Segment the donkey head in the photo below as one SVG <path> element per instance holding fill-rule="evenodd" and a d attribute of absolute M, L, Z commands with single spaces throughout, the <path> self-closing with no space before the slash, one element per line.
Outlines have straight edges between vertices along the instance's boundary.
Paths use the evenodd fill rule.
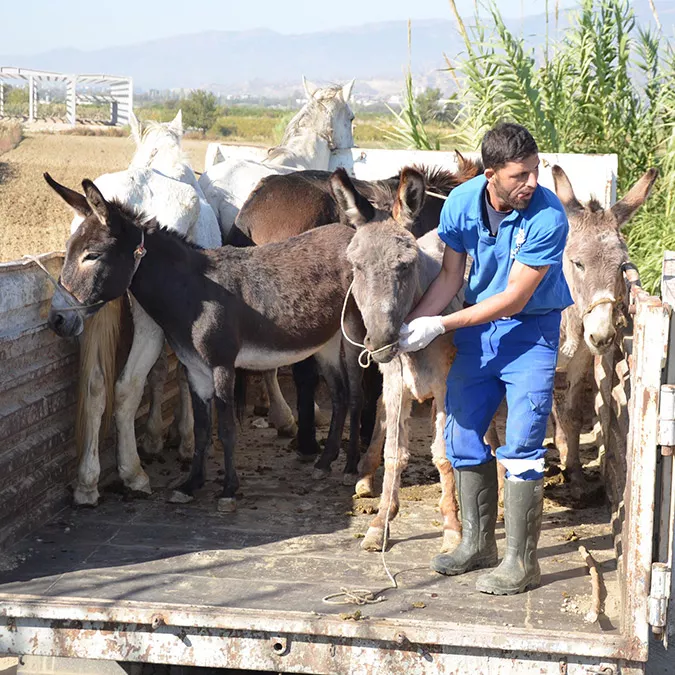
<path fill-rule="evenodd" d="M 141 235 L 138 228 L 123 211 L 114 203 L 107 202 L 91 180 L 83 180 L 84 196 L 58 183 L 45 173 L 45 180 L 59 195 L 83 220 L 68 240 L 66 247 L 66 253 L 58 288 L 52 299 L 48 320 L 49 327 L 61 337 L 72 337 L 82 333 L 84 319 L 93 314 L 105 303 L 123 295 L 129 286 L 136 267 L 136 250 L 141 242 Z"/>
<path fill-rule="evenodd" d="M 397 355 L 399 330 L 419 295 L 418 267 L 419 263 L 419 250 L 416 240 L 409 231 L 424 203 L 425 183 L 423 174 L 407 166 L 401 173 L 399 184 L 392 211 L 386 218 L 377 217 L 368 201 L 355 190 L 345 171 L 340 169 L 331 176 L 331 186 L 338 204 L 347 220 L 358 229 L 347 250 L 347 257 L 353 268 L 354 279 L 353 294 L 362 315 L 366 330 L 365 346 L 372 351 L 391 345 L 389 349 L 374 354 L 373 358 L 382 364 L 391 360 Z"/>
<path fill-rule="evenodd" d="M 612 344 L 616 333 L 615 322 L 615 310 L 624 293 L 623 266 L 629 260 L 627 247 L 620 231 L 622 227 L 647 198 L 657 175 L 657 170 L 653 168 L 646 172 L 621 200 L 608 209 L 603 209 L 595 199 L 584 206 L 577 200 L 569 180 L 562 168 L 556 165 L 552 169 L 556 192 L 564 207 L 570 224 L 570 229 L 563 258 L 563 271 L 575 303 L 568 311 L 576 314 L 576 322 L 583 330 L 584 341 L 594 355 L 602 355 Z"/>

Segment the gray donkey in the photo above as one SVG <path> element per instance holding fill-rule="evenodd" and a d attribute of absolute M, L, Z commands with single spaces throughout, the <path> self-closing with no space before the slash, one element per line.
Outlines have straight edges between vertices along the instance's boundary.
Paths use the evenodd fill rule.
<path fill-rule="evenodd" d="M 364 550 L 381 550 L 384 544 L 385 527 L 398 513 L 401 476 L 409 461 L 408 426 L 412 401 L 434 400 L 434 437 L 431 448 L 433 461 L 439 472 L 442 491 L 440 502 L 444 531 L 442 552 L 453 550 L 461 539 L 461 525 L 458 518 L 454 473 L 446 456 L 444 439 L 446 376 L 455 353 L 451 333 L 440 337 L 422 351 L 398 354 L 398 337 L 401 324 L 440 270 L 444 247 L 435 230 L 417 240 L 396 214 L 382 222 L 369 222 L 366 214 L 350 196 L 342 173 L 336 172 L 331 178 L 333 192 L 344 214 L 357 230 L 347 250 L 347 258 L 353 267 L 354 277 L 352 291 L 367 331 L 364 343 L 378 364 L 383 377 L 383 393 L 379 402 L 373 437 L 360 466 L 361 477 L 355 491 L 361 496 L 372 495 L 374 474 L 381 462 L 384 445 L 385 472 L 379 508 L 362 543 Z M 456 311 L 462 307 L 463 296 L 460 292 L 445 311 Z M 401 177 L 401 187 L 410 171 L 407 167 Z"/>
<path fill-rule="evenodd" d="M 552 413 L 555 425 L 555 444 L 560 453 L 561 463 L 576 495 L 580 496 L 584 484 L 579 455 L 579 438 L 583 416 L 585 382 L 591 371 L 594 356 L 601 356 L 611 348 L 615 341 L 617 325 L 623 318 L 625 284 L 622 273 L 630 263 L 627 247 L 620 230 L 647 198 L 658 173 L 656 168 L 649 169 L 635 184 L 622 199 L 608 209 L 603 209 L 597 200 L 592 200 L 583 206 L 577 199 L 567 176 L 561 167 L 555 165 L 552 169 L 556 192 L 564 207 L 570 224 L 570 228 L 563 259 L 563 270 L 575 304 L 564 311 L 562 316 L 559 364 L 567 368 L 567 389 L 562 397 L 555 396 Z"/>

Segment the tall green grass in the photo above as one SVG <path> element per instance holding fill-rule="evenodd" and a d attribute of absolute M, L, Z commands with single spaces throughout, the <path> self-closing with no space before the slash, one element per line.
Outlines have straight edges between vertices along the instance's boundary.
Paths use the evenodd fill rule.
<path fill-rule="evenodd" d="M 658 166 L 661 175 L 649 200 L 625 230 L 631 255 L 640 270 L 645 287 L 652 293 L 658 290 L 663 249 L 675 247 L 675 61 L 672 44 L 660 29 L 638 26 L 629 0 L 582 0 L 569 26 L 557 42 L 546 41 L 540 52 L 527 47 L 522 37 L 514 35 L 505 24 L 494 0 L 485 0 L 480 4 L 490 17 L 487 23 L 477 13 L 466 21 L 450 1 L 464 45 L 464 52 L 453 61 L 448 59 L 448 71 L 458 85 L 458 99 L 463 105 L 455 126 L 447 134 L 459 148 L 476 149 L 485 131 L 501 120 L 517 121 L 531 130 L 542 152 L 616 153 L 619 161 L 618 190 L 620 197 L 650 166 Z M 550 22 L 548 1 L 545 8 Z"/>

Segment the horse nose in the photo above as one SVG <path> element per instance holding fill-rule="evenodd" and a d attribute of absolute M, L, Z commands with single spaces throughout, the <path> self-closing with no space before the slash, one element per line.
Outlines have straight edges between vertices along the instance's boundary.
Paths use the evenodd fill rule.
<path fill-rule="evenodd" d="M 367 349 L 371 350 L 373 346 L 373 342 L 371 337 L 367 335 L 364 340 L 364 344 Z"/>

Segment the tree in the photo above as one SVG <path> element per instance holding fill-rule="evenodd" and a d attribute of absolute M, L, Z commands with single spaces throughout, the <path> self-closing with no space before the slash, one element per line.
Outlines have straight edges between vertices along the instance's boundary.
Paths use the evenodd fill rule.
<path fill-rule="evenodd" d="M 440 104 L 441 95 L 441 90 L 437 88 L 431 88 L 427 87 L 423 92 L 417 95 L 415 101 L 419 115 L 423 123 L 427 123 L 436 119 L 441 111 Z"/>
<path fill-rule="evenodd" d="M 212 93 L 204 90 L 195 90 L 190 95 L 183 105 L 184 126 L 196 128 L 206 131 L 214 124 L 218 116 L 218 108 L 216 96 Z"/>

